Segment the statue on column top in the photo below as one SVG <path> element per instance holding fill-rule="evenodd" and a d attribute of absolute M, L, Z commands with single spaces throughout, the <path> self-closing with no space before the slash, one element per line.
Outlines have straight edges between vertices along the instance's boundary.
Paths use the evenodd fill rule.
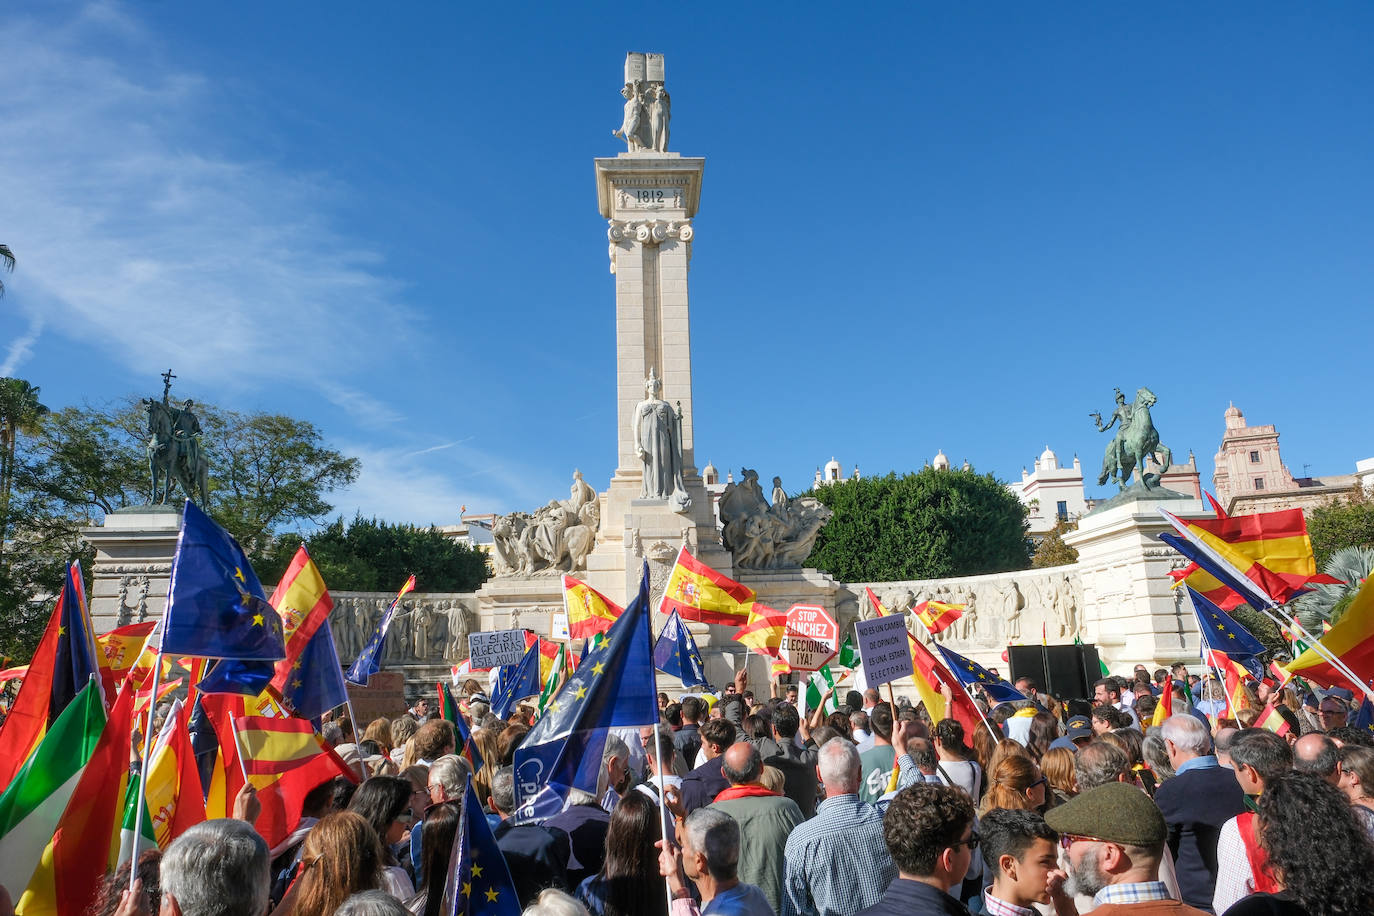
<path fill-rule="evenodd" d="M 664 86 L 664 60 L 662 54 L 629 52 L 625 60 L 624 83 L 621 94 L 625 101 L 621 127 L 611 133 L 625 141 L 629 152 L 650 151 L 665 153 L 668 145 L 670 113 L 670 97 Z"/>

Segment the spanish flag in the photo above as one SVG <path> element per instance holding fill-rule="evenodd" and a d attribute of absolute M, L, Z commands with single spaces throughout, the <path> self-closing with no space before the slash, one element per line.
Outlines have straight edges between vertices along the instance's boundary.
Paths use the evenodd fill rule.
<path fill-rule="evenodd" d="M 1342 617 L 1317 641 L 1327 654 L 1338 659 L 1366 683 L 1359 685 L 1363 690 L 1374 674 L 1374 584 L 1374 576 L 1370 576 L 1362 585 Z M 1350 679 L 1330 662 L 1314 647 L 1309 648 L 1285 667 L 1289 675 L 1299 675 L 1326 687 L 1347 685 Z"/>
<path fill-rule="evenodd" d="M 1280 736 L 1286 735 L 1290 729 L 1290 724 L 1277 710 L 1272 701 L 1263 708 L 1255 722 L 1255 727 L 1267 729 Z"/>
<path fill-rule="evenodd" d="M 147 639 L 156 625 L 156 621 L 146 621 L 117 628 L 97 637 L 97 656 L 103 686 L 107 697 L 114 697 L 123 681 L 141 655 Z"/>
<path fill-rule="evenodd" d="M 328 618 L 334 606 L 318 568 L 310 557 L 305 547 L 300 545 L 269 601 L 281 617 L 285 643 L 285 657 L 276 663 L 270 686 L 280 693 L 285 691 L 293 667 L 314 635 Z"/>
<path fill-rule="evenodd" d="M 1188 520 L 1184 523 L 1191 532 L 1280 604 L 1301 593 L 1306 585 L 1314 583 L 1333 583 L 1337 581 L 1317 571 L 1303 513 L 1299 508 L 1243 516 Z M 1246 599 L 1194 563 L 1181 570 L 1170 572 L 1177 584 L 1186 584 L 1226 611 L 1246 603 Z"/>
<path fill-rule="evenodd" d="M 1227 700 L 1232 717 L 1241 709 L 1249 705 L 1248 698 L 1244 688 L 1245 679 L 1251 676 L 1246 669 L 1223 652 L 1207 649 L 1204 653 L 1204 659 L 1208 665 L 1221 671 L 1225 679 Z"/>
<path fill-rule="evenodd" d="M 568 618 L 570 639 L 585 639 L 607 631 L 624 610 L 586 583 L 565 574 L 562 578 L 565 608 Z"/>
<path fill-rule="evenodd" d="M 1167 718 L 1173 715 L 1173 680 L 1169 679 L 1168 683 L 1162 691 L 1158 702 L 1154 711 L 1151 726 L 1161 726 Z"/>
<path fill-rule="evenodd" d="M 666 586 L 660 610 L 666 614 L 676 610 L 683 619 L 706 623 L 738 626 L 747 624 L 756 593 L 751 589 L 717 572 L 695 558 L 683 547 L 680 551 Z"/>
<path fill-rule="evenodd" d="M 932 635 L 941 632 L 962 616 L 966 605 L 932 601 L 924 601 L 914 607 L 913 610 Z"/>
<path fill-rule="evenodd" d="M 781 641 L 787 629 L 787 614 L 756 602 L 751 608 L 747 624 L 739 629 L 731 638 L 766 657 L 778 658 Z"/>

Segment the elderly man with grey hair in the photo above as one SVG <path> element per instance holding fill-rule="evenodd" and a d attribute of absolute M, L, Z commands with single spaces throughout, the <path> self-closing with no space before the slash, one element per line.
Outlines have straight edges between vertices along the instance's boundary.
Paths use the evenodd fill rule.
<path fill-rule="evenodd" d="M 668 845 L 660 854 L 660 873 L 666 878 L 673 897 L 672 916 L 698 916 L 702 914 L 730 914 L 734 916 L 772 916 L 776 912 L 758 887 L 741 881 L 738 874 L 741 840 L 740 826 L 731 816 L 710 806 L 693 812 L 682 825 L 679 835 L 681 850 Z M 698 910 L 683 878 L 684 874 L 697 887 L 703 906 Z"/>
<path fill-rule="evenodd" d="M 793 830 L 785 845 L 783 898 L 780 915 L 803 914 L 807 916 L 854 912 L 876 905 L 898 872 L 883 835 L 883 812 L 879 807 L 860 801 L 861 766 L 859 753 L 853 744 L 842 739 L 832 739 L 819 748 L 816 771 L 825 788 L 825 799 L 818 805 L 816 815 Z"/>
<path fill-rule="evenodd" d="M 1220 766 L 1212 751 L 1212 740 L 1206 725 L 1189 713 L 1169 717 L 1163 724 L 1161 733 L 1175 776 L 1160 783 L 1154 799 L 1163 814 L 1168 827 L 1168 847 L 1175 860 L 1178 882 L 1184 903 L 1204 910 L 1211 910 L 1217 875 L 1217 848 L 1222 825 L 1245 809 L 1244 795 L 1232 771 Z"/>
<path fill-rule="evenodd" d="M 780 909 L 784 868 L 784 849 L 790 834 L 804 819 L 799 806 L 792 800 L 774 792 L 762 785 L 763 763 L 758 748 L 746 742 L 739 742 L 730 746 L 721 757 L 723 773 L 729 784 L 709 807 L 729 815 L 737 822 L 743 838 L 738 869 L 740 879 L 760 888 L 775 912 Z"/>
<path fill-rule="evenodd" d="M 170 845 L 161 861 L 160 878 L 162 893 L 161 913 L 173 916 L 262 916 L 267 909 L 270 889 L 269 851 L 265 841 L 248 822 L 235 819 L 214 819 L 191 827 Z"/>

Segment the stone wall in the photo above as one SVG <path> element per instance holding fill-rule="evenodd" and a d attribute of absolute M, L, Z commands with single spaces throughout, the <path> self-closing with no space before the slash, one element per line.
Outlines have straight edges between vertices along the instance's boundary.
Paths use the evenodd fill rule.
<path fill-rule="evenodd" d="M 412 593 L 401 600 L 400 607 L 392 623 L 383 660 L 384 664 L 435 666 L 456 664 L 468 656 L 467 634 L 479 629 L 476 593 Z M 329 620 L 340 658 L 345 665 L 354 660 L 373 632 L 383 612 L 396 596 L 392 593 L 330 591 L 335 604 Z"/>

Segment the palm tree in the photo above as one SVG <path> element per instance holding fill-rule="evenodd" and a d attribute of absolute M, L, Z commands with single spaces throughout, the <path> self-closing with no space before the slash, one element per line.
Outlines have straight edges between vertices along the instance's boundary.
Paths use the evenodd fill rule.
<path fill-rule="evenodd" d="M 22 379 L 12 378 L 0 378 L 0 547 L 8 534 L 10 496 L 15 470 L 15 456 L 18 435 L 35 433 L 42 417 L 48 413 L 48 408 L 39 402 L 39 388 Z"/>
<path fill-rule="evenodd" d="M 1342 584 L 1317 584 L 1312 586 L 1312 592 L 1297 599 L 1294 605 L 1300 624 L 1318 635 L 1321 622 L 1336 623 L 1344 613 L 1365 579 L 1374 571 L 1374 547 L 1352 546 L 1336 551 L 1322 570 L 1326 574 L 1342 580 Z"/>
<path fill-rule="evenodd" d="M 0 243 L 0 266 L 7 272 L 12 272 L 16 262 L 12 251 L 7 244 Z M 0 297 L 4 296 L 4 284 L 0 281 Z"/>

